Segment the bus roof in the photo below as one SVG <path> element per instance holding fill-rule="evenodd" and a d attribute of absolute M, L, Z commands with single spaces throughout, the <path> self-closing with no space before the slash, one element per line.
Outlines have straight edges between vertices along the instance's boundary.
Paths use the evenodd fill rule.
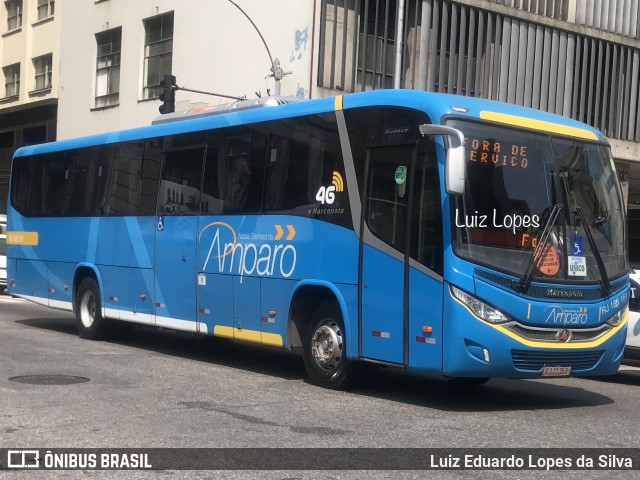
<path fill-rule="evenodd" d="M 423 111 L 435 122 L 440 122 L 443 116 L 450 115 L 495 121 L 502 123 L 604 142 L 607 141 L 598 130 L 585 124 L 562 116 L 501 102 L 448 94 L 442 94 L 413 90 L 378 90 L 317 99 L 261 108 L 233 111 L 223 114 L 163 123 L 131 129 L 105 133 L 20 148 L 15 153 L 16 157 L 53 152 L 90 146 L 136 140 L 225 127 L 327 112 L 336 110 L 368 106 L 395 106 L 415 108 Z"/>

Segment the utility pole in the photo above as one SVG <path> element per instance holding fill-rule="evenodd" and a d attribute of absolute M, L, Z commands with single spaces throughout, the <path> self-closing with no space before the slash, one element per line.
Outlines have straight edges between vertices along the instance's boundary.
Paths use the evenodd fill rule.
<path fill-rule="evenodd" d="M 241 97 L 193 89 L 177 85 L 175 76 L 168 73 L 160 83 L 160 85 L 163 89 L 159 96 L 159 100 L 163 102 L 159 109 L 161 114 L 175 113 L 175 92 L 179 90 L 195 93 L 220 97 L 241 101 L 246 99 L 246 97 Z"/>
<path fill-rule="evenodd" d="M 278 58 L 274 60 L 267 44 L 263 36 L 257 26 L 245 11 L 236 3 L 232 0 L 227 0 L 233 5 L 247 18 L 260 37 L 264 45 L 270 60 L 272 74 L 268 76 L 275 78 L 275 95 L 281 95 L 281 81 L 284 76 L 293 73 L 291 72 L 284 72 Z"/>
<path fill-rule="evenodd" d="M 401 86 L 401 74 L 402 64 L 403 48 L 404 26 L 404 20 L 405 0 L 398 0 L 397 24 L 396 27 L 395 52 L 394 77 L 394 89 L 399 89 Z"/>

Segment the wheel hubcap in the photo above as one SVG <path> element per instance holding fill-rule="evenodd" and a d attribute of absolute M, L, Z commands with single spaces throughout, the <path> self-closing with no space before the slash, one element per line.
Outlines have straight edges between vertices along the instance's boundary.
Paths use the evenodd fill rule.
<path fill-rule="evenodd" d="M 94 322 L 95 319 L 96 309 L 95 297 L 91 291 L 86 291 L 81 300 L 80 311 L 80 315 L 82 323 L 85 327 L 90 328 Z"/>
<path fill-rule="evenodd" d="M 312 354 L 315 360 L 320 367 L 325 370 L 330 371 L 337 367 L 342 357 L 343 347 L 343 340 L 342 333 L 337 323 L 331 320 L 325 322 L 320 324 L 316 329 L 313 335 L 311 345 Z"/>

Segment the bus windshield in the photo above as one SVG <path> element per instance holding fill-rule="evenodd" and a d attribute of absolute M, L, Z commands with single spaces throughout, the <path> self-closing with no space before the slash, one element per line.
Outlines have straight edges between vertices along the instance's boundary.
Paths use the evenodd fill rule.
<path fill-rule="evenodd" d="M 533 266 L 531 279 L 550 282 L 569 281 L 595 283 L 618 277 L 626 272 L 626 245 L 622 199 L 609 149 L 606 145 L 478 122 L 451 120 L 447 124 L 464 132 L 467 158 L 467 181 L 464 194 L 454 201 L 452 210 L 453 242 L 456 255 L 521 278 Z M 541 235 L 547 229 L 546 239 Z M 537 247 L 538 253 L 532 261 Z"/>

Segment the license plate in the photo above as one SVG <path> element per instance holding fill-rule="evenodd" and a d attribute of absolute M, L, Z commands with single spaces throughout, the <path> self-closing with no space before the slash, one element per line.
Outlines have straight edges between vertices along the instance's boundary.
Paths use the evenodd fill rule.
<path fill-rule="evenodd" d="M 542 377 L 565 377 L 570 375 L 571 371 L 571 365 L 544 365 L 542 371 Z"/>

